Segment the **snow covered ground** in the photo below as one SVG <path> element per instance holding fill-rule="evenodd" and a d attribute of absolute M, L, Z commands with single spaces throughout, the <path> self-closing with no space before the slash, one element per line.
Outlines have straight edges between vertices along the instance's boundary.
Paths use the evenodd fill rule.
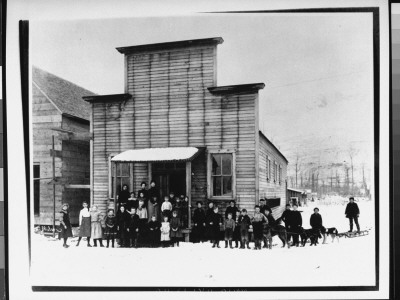
<path fill-rule="evenodd" d="M 372 201 L 366 202 L 358 202 L 361 211 L 360 220 L 361 229 L 372 228 L 369 235 L 352 239 L 341 237 L 339 243 L 330 241 L 325 245 L 320 244 L 315 247 L 308 244 L 304 247 L 281 248 L 281 242 L 275 237 L 273 250 L 262 249 L 261 251 L 223 248 L 212 249 L 210 243 L 198 244 L 184 243 L 178 248 L 141 248 L 137 249 L 117 248 L 87 248 L 84 242 L 76 248 L 76 239 L 69 240 L 70 248 L 64 249 L 60 240 L 52 241 L 40 234 L 32 234 L 32 252 L 31 285 L 43 286 L 144 286 L 171 287 L 175 286 L 224 287 L 310 286 L 362 286 L 375 284 L 375 259 L 374 206 Z M 341 232 L 349 230 L 348 221 L 344 215 L 345 206 L 341 204 L 335 205 L 326 205 L 316 202 L 311 202 L 308 207 L 302 207 L 303 227 L 309 228 L 309 218 L 314 207 L 318 206 L 326 227 L 336 227 Z"/>

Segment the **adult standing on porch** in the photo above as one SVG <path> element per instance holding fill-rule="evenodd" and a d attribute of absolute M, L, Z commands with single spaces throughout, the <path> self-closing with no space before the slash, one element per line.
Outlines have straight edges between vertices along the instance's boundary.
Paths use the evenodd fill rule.
<path fill-rule="evenodd" d="M 137 195 L 140 197 L 140 193 L 143 193 L 143 196 L 146 200 L 147 202 L 148 198 L 148 192 L 150 192 L 146 189 L 147 183 L 143 181 L 142 183 L 141 181 L 141 189 L 139 190 Z"/>
<path fill-rule="evenodd" d="M 129 188 L 127 184 L 124 184 L 122 187 L 122 188 L 117 196 L 118 206 L 118 211 L 121 205 L 125 205 L 130 197 L 130 195 Z"/>

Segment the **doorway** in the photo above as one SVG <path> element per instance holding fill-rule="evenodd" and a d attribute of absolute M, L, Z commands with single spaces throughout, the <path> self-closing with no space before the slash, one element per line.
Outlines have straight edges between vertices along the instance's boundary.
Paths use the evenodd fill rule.
<path fill-rule="evenodd" d="M 161 197 L 168 196 L 170 192 L 174 192 L 175 196 L 186 195 L 186 167 L 185 163 L 152 163 L 152 178 L 155 182 L 159 190 L 159 194 Z"/>

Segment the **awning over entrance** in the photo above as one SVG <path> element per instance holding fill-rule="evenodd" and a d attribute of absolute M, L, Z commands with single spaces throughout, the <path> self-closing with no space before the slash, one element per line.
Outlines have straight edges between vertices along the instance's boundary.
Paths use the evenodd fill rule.
<path fill-rule="evenodd" d="M 130 150 L 125 151 L 117 155 L 110 160 L 116 162 L 169 162 L 186 161 L 190 161 L 196 157 L 199 152 L 199 149 L 195 147 L 170 147 L 166 148 L 150 148 Z"/>

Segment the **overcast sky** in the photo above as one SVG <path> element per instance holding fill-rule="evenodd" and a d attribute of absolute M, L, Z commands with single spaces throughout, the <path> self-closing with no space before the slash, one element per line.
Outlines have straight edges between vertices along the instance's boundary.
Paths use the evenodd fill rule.
<path fill-rule="evenodd" d="M 201 15 L 182 17 L 166 17 L 81 21 L 31 22 L 31 63 L 98 94 L 124 93 L 123 55 L 116 51 L 115 47 L 222 36 L 224 43 L 218 46 L 218 85 L 226 85 L 263 82 L 267 85 L 260 93 L 260 127 L 293 164 L 297 152 L 303 159 L 303 165 L 314 163 L 324 166 L 350 160 L 347 153 L 350 146 L 357 150 L 355 162 L 359 167 L 364 163 L 369 170 L 372 166 L 373 148 L 373 81 L 372 14 L 353 13 L 311 14 L 267 14 Z"/>

